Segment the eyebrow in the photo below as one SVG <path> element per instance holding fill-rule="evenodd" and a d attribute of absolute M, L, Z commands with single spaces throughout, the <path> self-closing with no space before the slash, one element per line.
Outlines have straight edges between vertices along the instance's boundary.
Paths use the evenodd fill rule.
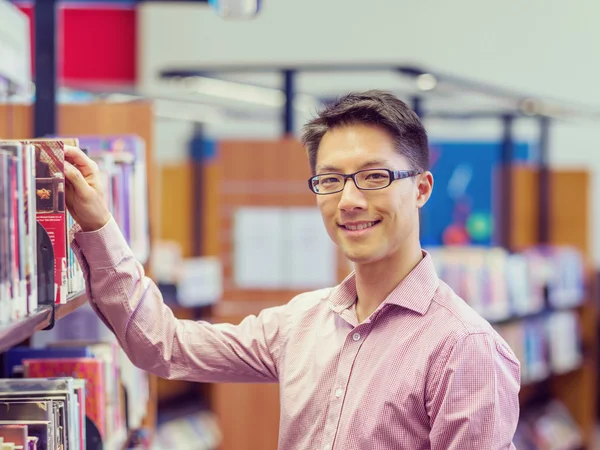
<path fill-rule="evenodd" d="M 373 166 L 386 167 L 390 165 L 390 161 L 383 159 L 373 159 L 375 160 L 370 160 L 364 163 L 360 166 L 358 170 L 362 170 L 366 168 L 373 167 Z M 322 172 L 338 172 L 340 171 L 339 167 L 330 165 L 317 166 L 317 173 Z"/>

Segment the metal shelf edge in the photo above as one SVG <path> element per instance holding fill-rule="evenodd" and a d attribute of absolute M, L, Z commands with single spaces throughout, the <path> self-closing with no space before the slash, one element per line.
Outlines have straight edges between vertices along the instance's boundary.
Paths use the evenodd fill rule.
<path fill-rule="evenodd" d="M 37 331 L 42 330 L 50 324 L 52 313 L 52 306 L 45 305 L 40 307 L 33 313 L 19 320 L 0 327 L 0 353 L 1 353 L 31 337 Z M 85 292 L 80 293 L 69 296 L 66 304 L 60 304 L 55 306 L 55 322 L 64 317 L 87 302 L 87 296 Z"/>

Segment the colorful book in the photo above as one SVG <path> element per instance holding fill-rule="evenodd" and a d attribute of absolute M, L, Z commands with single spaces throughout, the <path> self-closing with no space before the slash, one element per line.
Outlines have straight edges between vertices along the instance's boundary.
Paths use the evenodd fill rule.
<path fill-rule="evenodd" d="M 94 358 L 65 358 L 61 359 L 27 359 L 23 361 L 24 371 L 24 376 L 31 378 L 42 378 L 69 377 L 86 380 L 85 403 L 86 414 L 98 431 L 103 440 L 107 439 L 106 428 L 105 408 L 106 402 L 106 394 L 103 362 Z"/>
<path fill-rule="evenodd" d="M 22 346 L 17 346 L 6 351 L 4 355 L 4 378 L 17 378 L 22 376 L 23 372 L 22 366 L 25 359 L 38 359 L 42 358 L 47 359 L 92 357 L 91 351 L 86 347 L 42 348 L 34 348 Z"/>
<path fill-rule="evenodd" d="M 20 143 L 34 148 L 27 151 L 32 155 L 35 154 L 32 170 L 35 174 L 35 203 L 36 219 L 47 232 L 53 244 L 55 273 L 55 303 L 65 303 L 70 292 L 69 285 L 74 286 L 69 281 L 74 274 L 74 270 L 69 271 L 70 256 L 67 250 L 67 228 L 68 214 L 65 201 L 64 150 L 65 145 L 79 146 L 78 140 L 70 138 L 61 138 L 59 139 L 38 139 L 22 141 L 14 140 L 2 141 L 3 144 L 9 144 Z"/>
<path fill-rule="evenodd" d="M 34 142 L 36 153 L 36 205 L 37 219 L 47 232 L 53 245 L 55 268 L 55 303 L 66 303 L 67 293 L 67 263 L 66 226 L 64 188 L 64 143 L 58 141 Z"/>
<path fill-rule="evenodd" d="M 27 450 L 27 445 L 28 429 L 27 425 L 2 425 L 0 428 L 0 437 L 2 437 L 5 443 L 10 442 L 16 446 L 20 446 L 21 449 Z"/>
<path fill-rule="evenodd" d="M 9 241 L 9 194 L 10 186 L 9 179 L 10 167 L 9 167 L 11 155 L 7 152 L 0 150 L 0 323 L 5 324 L 11 321 L 11 314 L 10 310 L 12 301 L 11 296 L 11 277 L 10 264 Z"/>
<path fill-rule="evenodd" d="M 89 154 L 101 167 L 105 168 L 105 195 L 108 201 L 110 210 L 138 260 L 143 263 L 147 261 L 149 256 L 148 192 L 148 187 L 146 174 L 145 143 L 139 136 L 132 135 L 102 137 L 92 136 L 80 137 L 81 146 L 89 149 Z"/>
<path fill-rule="evenodd" d="M 16 217 L 16 244 L 19 284 L 17 301 L 15 303 L 14 318 L 20 318 L 37 308 L 37 280 L 35 267 L 36 261 L 35 247 L 36 249 L 35 211 L 30 208 L 32 191 L 33 187 L 32 164 L 33 151 L 31 146 L 16 142 L 0 142 L 0 149 L 8 152 L 16 158 L 16 206 Z"/>

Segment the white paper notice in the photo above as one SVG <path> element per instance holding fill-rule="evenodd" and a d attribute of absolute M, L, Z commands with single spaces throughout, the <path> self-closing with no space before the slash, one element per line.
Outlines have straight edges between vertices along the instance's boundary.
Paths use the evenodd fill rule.
<path fill-rule="evenodd" d="M 177 287 L 177 299 L 179 304 L 184 307 L 197 307 L 204 306 L 216 303 L 222 297 L 223 291 L 223 285 L 222 268 L 220 259 L 216 257 L 200 257 L 185 259 L 180 267 L 180 275 Z"/>
<path fill-rule="evenodd" d="M 234 279 L 237 286 L 241 288 L 254 289 L 278 289 L 285 285 L 284 269 L 282 263 L 284 237 L 283 216 L 280 208 L 256 207 L 244 207 L 237 210 L 234 217 L 233 237 L 234 255 Z"/>
<path fill-rule="evenodd" d="M 325 229 L 320 212 L 317 208 L 302 208 L 289 208 L 286 217 L 287 236 L 285 250 L 287 283 L 289 287 L 296 289 L 316 289 L 335 285 L 337 280 L 337 266 L 336 249 Z"/>
<path fill-rule="evenodd" d="M 314 289 L 336 285 L 337 279 L 337 264 L 336 249 L 325 230 L 319 210 L 313 207 L 278 208 L 248 207 L 238 209 L 234 218 L 234 246 L 235 282 L 238 287 L 253 289 Z"/>

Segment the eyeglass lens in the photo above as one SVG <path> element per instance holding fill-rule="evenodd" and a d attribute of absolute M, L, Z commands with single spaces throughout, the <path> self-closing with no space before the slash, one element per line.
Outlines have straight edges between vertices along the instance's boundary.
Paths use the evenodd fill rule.
<path fill-rule="evenodd" d="M 390 185 L 390 175 L 387 171 L 381 170 L 368 170 L 366 171 L 361 171 L 355 175 L 356 184 L 361 189 L 380 189 Z M 336 192 L 342 190 L 344 186 L 344 176 L 336 174 L 324 174 L 313 177 L 312 184 L 314 191 L 321 194 Z"/>

